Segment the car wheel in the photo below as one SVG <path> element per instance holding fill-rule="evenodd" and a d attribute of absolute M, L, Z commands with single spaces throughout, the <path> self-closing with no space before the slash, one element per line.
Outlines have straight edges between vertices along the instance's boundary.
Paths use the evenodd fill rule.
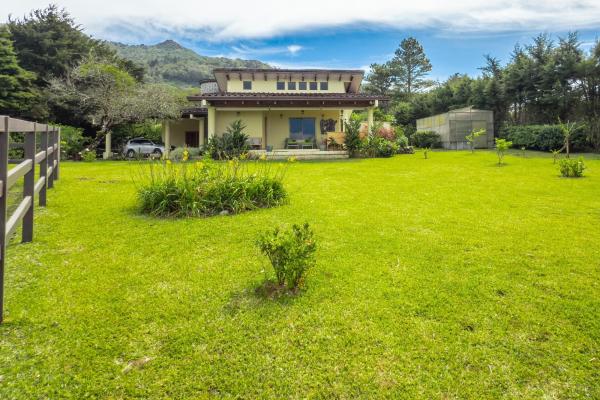
<path fill-rule="evenodd" d="M 128 158 L 134 158 L 135 154 L 135 151 L 131 149 L 129 150 L 128 150 L 126 154 Z"/>
<path fill-rule="evenodd" d="M 154 157 L 158 158 L 162 157 L 162 153 L 163 154 L 161 150 L 159 149 L 155 149 L 153 152 Z"/>

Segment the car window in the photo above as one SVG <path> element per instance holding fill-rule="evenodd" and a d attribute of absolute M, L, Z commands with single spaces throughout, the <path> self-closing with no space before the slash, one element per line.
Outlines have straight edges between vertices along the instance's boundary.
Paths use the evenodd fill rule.
<path fill-rule="evenodd" d="M 140 140 L 130 140 L 129 143 L 132 144 L 139 144 L 140 142 Z"/>
<path fill-rule="evenodd" d="M 149 140 L 141 140 L 140 143 L 144 145 L 152 145 L 153 143 Z"/>

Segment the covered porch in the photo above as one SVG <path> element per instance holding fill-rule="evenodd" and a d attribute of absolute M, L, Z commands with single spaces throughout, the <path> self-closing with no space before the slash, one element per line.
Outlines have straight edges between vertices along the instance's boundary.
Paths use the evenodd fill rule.
<path fill-rule="evenodd" d="M 370 130 L 373 124 L 373 111 L 379 105 L 376 96 L 339 94 L 331 95 L 295 95 L 218 93 L 209 95 L 190 96 L 188 100 L 197 102 L 198 106 L 184 111 L 181 119 L 172 121 L 164 121 L 163 138 L 167 150 L 172 146 L 202 147 L 212 136 L 220 136 L 233 121 L 241 120 L 245 126 L 245 132 L 249 137 L 249 143 L 253 150 L 263 150 L 271 152 L 281 150 L 331 150 L 327 144 L 327 138 L 333 136 L 338 137 L 343 136 L 344 127 L 343 121 L 349 119 L 353 110 L 367 110 L 367 125 Z"/>

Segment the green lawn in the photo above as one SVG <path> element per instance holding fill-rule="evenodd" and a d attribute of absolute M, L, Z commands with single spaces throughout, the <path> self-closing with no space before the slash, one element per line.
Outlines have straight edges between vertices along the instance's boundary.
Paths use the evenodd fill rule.
<path fill-rule="evenodd" d="M 278 208 L 206 219 L 159 220 L 136 214 L 133 177 L 141 166 L 122 162 L 62 163 L 61 178 L 48 194 L 48 209 L 37 211 L 34 243 L 23 245 L 13 242 L 8 251 L 6 278 L 6 322 L 0 328 L 0 399 L 66 398 L 475 398 L 600 398 L 600 159 L 589 156 L 585 179 L 561 179 L 550 157 L 536 153 L 507 155 L 505 167 L 498 167 L 493 152 L 432 152 L 428 161 L 420 154 L 383 159 L 292 163 L 285 180 L 290 194 L 289 204 Z M 258 232 L 282 223 L 306 222 L 313 226 L 319 242 L 317 266 L 309 275 L 304 293 L 274 301 L 257 296 L 255 290 L 270 269 L 253 244 Z"/>

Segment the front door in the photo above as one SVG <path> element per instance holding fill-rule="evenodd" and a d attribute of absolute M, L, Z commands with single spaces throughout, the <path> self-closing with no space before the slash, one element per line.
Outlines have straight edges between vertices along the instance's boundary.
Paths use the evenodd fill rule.
<path fill-rule="evenodd" d="M 185 143 L 187 147 L 199 148 L 199 132 L 197 131 L 186 131 L 185 134 Z"/>
<path fill-rule="evenodd" d="M 314 140 L 316 131 L 315 118 L 290 118 L 290 138 L 298 140 Z"/>

